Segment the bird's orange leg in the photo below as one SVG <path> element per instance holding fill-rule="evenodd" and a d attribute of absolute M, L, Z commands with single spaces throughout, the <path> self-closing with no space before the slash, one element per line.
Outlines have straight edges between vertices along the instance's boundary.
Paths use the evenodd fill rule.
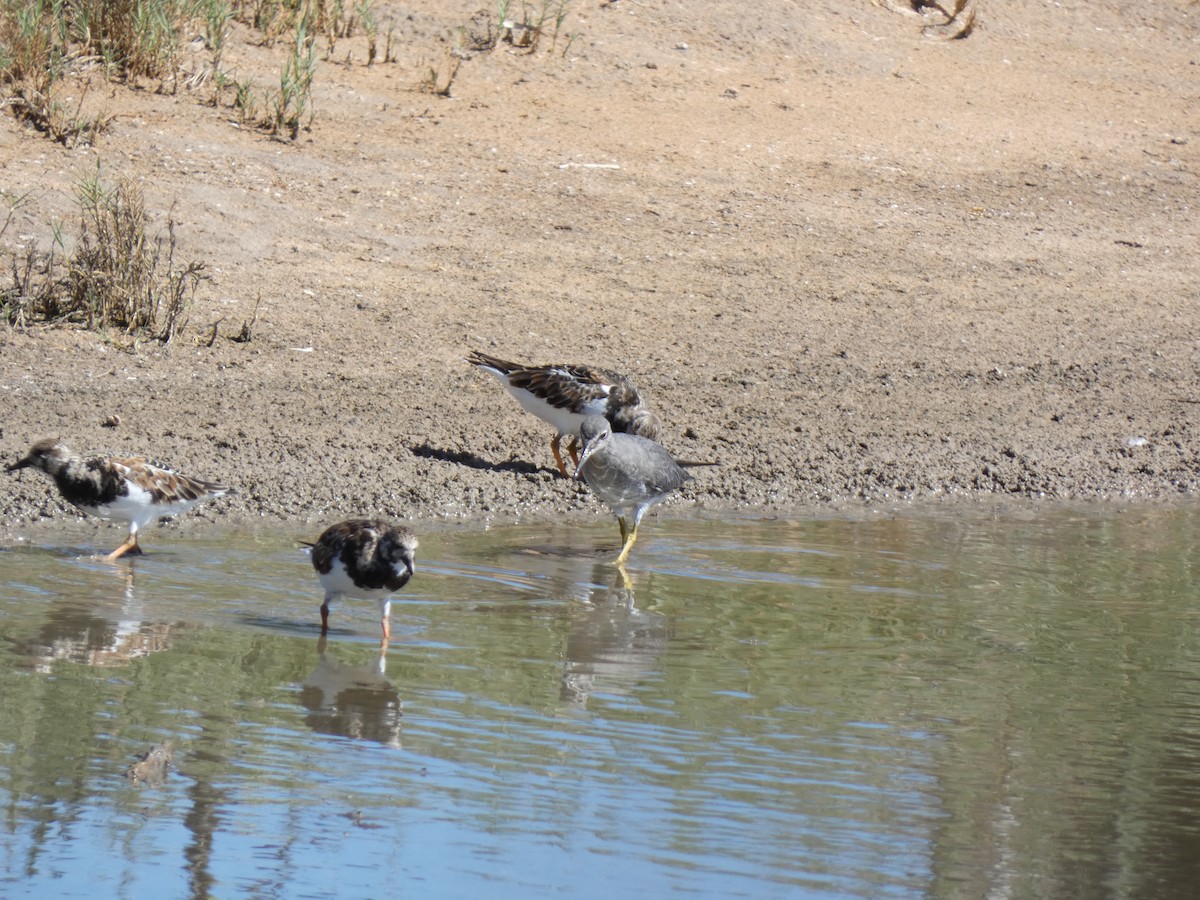
<path fill-rule="evenodd" d="M 556 435 L 551 442 L 551 447 L 556 463 L 561 475 L 565 478 L 569 477 L 560 451 L 560 444 L 562 435 Z"/>
<path fill-rule="evenodd" d="M 111 553 L 105 556 L 105 561 L 114 561 L 125 555 L 140 555 L 142 551 L 139 545 L 136 532 L 132 532 L 129 536 L 126 541 Z"/>

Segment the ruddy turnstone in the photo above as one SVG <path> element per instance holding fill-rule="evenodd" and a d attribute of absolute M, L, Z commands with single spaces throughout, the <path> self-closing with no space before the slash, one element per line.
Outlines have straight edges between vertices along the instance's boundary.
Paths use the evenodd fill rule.
<path fill-rule="evenodd" d="M 33 445 L 25 457 L 5 467 L 11 472 L 30 467 L 40 469 L 53 479 L 62 497 L 86 513 L 108 520 L 129 522 L 129 535 L 125 542 L 105 558 L 114 560 L 128 553 L 142 553 L 138 540 L 138 530 L 157 519 L 184 513 L 196 504 L 231 492 L 231 488 L 215 483 L 191 478 L 140 457 L 105 457 L 81 458 L 58 439 L 45 439 Z"/>
<path fill-rule="evenodd" d="M 332 599 L 347 597 L 378 600 L 380 606 L 382 634 L 384 643 L 390 638 L 390 596 L 403 587 L 414 573 L 414 556 L 419 542 L 411 529 L 379 520 L 356 519 L 335 524 L 326 529 L 312 546 L 311 560 L 326 594 L 320 608 L 323 634 L 328 632 L 329 603 Z"/>
<path fill-rule="evenodd" d="M 691 478 L 660 444 L 636 435 L 614 433 L 607 420 L 599 416 L 588 416 L 580 425 L 580 435 L 583 447 L 574 478 L 583 480 L 616 515 L 621 532 L 622 548 L 615 562 L 623 565 L 636 538 L 638 525 L 645 512 Z"/>
<path fill-rule="evenodd" d="M 584 365 L 559 365 L 529 366 L 504 360 L 473 350 L 466 358 L 468 362 L 492 374 L 504 384 L 525 410 L 543 419 L 557 429 L 551 448 L 559 470 L 564 477 L 568 475 L 560 450 L 562 436 L 572 436 L 568 449 L 574 463 L 578 461 L 576 441 L 581 421 L 589 415 L 604 416 L 614 432 L 638 435 L 653 441 L 660 439 L 661 427 L 658 417 L 643 405 L 639 392 L 629 379 L 615 372 Z"/>

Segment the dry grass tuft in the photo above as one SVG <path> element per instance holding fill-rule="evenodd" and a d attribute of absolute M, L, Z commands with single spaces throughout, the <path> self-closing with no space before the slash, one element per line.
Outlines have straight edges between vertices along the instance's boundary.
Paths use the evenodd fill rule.
<path fill-rule="evenodd" d="M 121 181 L 113 189 L 102 185 L 98 173 L 75 188 L 80 210 L 80 233 L 71 252 L 60 228 L 55 231 L 50 250 L 44 252 L 35 247 L 10 259 L 11 286 L 0 291 L 0 310 L 11 327 L 24 328 L 40 323 L 76 323 L 91 330 L 114 331 L 137 338 L 147 337 L 167 344 L 184 329 L 197 288 L 205 278 L 203 264 L 194 261 L 181 265 L 176 260 L 175 221 L 169 216 L 165 235 L 150 236 L 141 190 L 131 181 Z"/>

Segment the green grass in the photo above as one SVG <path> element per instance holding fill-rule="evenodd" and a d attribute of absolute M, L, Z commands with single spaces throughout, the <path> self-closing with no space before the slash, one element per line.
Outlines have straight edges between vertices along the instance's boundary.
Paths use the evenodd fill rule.
<path fill-rule="evenodd" d="M 310 125 L 313 114 L 312 105 L 312 86 L 317 62 L 315 44 L 308 31 L 309 23 L 302 18 L 298 23 L 294 41 L 281 73 L 279 90 L 268 98 L 272 112 L 271 127 L 272 133 L 286 133 L 294 140 L 298 135 L 307 114 Z"/>
<path fill-rule="evenodd" d="M 94 108 L 103 91 L 94 90 L 94 79 L 144 86 L 149 81 L 157 92 L 195 91 L 207 84 L 206 103 L 236 109 L 242 122 L 294 141 L 314 119 L 313 88 L 318 58 L 331 59 L 339 42 L 359 34 L 366 40 L 366 66 L 394 61 L 395 21 L 381 23 L 372 0 L 0 0 L 0 102 L 18 117 L 65 146 L 94 142 L 110 122 L 107 114 Z M 564 56 L 575 37 L 563 30 L 574 0 L 497 0 L 495 31 L 489 21 L 485 45 L 477 35 L 464 36 L 439 65 L 428 67 L 419 87 L 447 97 L 462 62 L 469 53 L 495 49 L 502 42 L 530 56 L 548 44 L 552 52 L 561 45 Z M 285 52 L 277 83 L 256 89 L 252 79 L 225 69 L 227 45 L 233 22 L 255 29 L 257 44 L 270 48 L 282 42 Z M 194 65 L 195 55 L 182 49 L 201 32 L 208 58 L 190 73 L 183 71 L 185 63 Z"/>
<path fill-rule="evenodd" d="M 570 11 L 571 0 L 497 0 L 497 13 L 500 24 L 500 40 L 522 49 L 531 54 L 536 52 L 545 40 L 549 39 L 552 53 L 561 37 L 570 37 L 565 46 L 569 46 L 573 36 L 565 36 L 562 30 Z"/>
<path fill-rule="evenodd" d="M 109 121 L 106 115 L 87 111 L 82 100 L 69 104 L 60 99 L 68 94 L 84 98 L 97 74 L 108 81 L 140 86 L 149 80 L 160 93 L 211 84 L 210 102 L 236 107 L 244 118 L 260 109 L 265 111 L 252 122 L 272 133 L 294 137 L 313 120 L 312 88 L 318 52 L 317 39 L 323 40 L 327 58 L 338 41 L 361 31 L 368 41 L 368 66 L 378 59 L 379 22 L 371 0 L 69 0 L 0 0 L 0 102 L 34 128 L 67 145 L 93 141 Z M 278 90 L 266 88 L 259 97 L 248 97 L 249 79 L 237 79 L 224 69 L 228 36 L 233 21 L 259 30 L 259 43 L 271 47 L 287 34 Z M 208 59 L 202 69 L 183 78 L 184 43 L 203 30 Z M 389 25 L 384 59 L 391 59 L 393 31 Z"/>

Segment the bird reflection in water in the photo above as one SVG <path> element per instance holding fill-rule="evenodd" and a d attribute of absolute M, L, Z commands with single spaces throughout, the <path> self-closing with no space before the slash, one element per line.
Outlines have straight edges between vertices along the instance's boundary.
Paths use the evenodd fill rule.
<path fill-rule="evenodd" d="M 669 639 L 668 621 L 662 614 L 640 610 L 635 606 L 633 585 L 623 566 L 618 566 L 618 573 L 611 586 L 598 589 L 573 621 L 567 642 L 560 694 L 560 699 L 583 708 L 594 695 L 626 696 L 633 693 L 640 682 L 657 669 L 658 660 Z M 610 565 L 597 566 L 596 579 L 605 568 L 611 573 Z"/>
<path fill-rule="evenodd" d="M 376 741 L 395 747 L 401 747 L 401 727 L 402 705 L 398 692 L 386 676 L 386 642 L 381 646 L 376 657 L 369 664 L 357 665 L 348 664 L 327 653 L 327 639 L 323 634 L 317 641 L 318 661 L 316 667 L 304 680 L 300 694 L 301 702 L 308 711 L 306 722 L 313 730 L 322 733 Z"/>
<path fill-rule="evenodd" d="M 79 593 L 90 598 L 88 602 L 61 602 L 50 605 L 35 638 L 18 644 L 19 651 L 33 670 L 45 674 L 51 673 L 56 662 L 64 660 L 95 667 L 123 667 L 142 657 L 168 649 L 180 627 L 178 623 L 147 619 L 143 594 L 135 589 L 135 566 L 131 563 L 119 569 L 106 566 L 96 566 L 90 570 L 91 582 Z"/>

